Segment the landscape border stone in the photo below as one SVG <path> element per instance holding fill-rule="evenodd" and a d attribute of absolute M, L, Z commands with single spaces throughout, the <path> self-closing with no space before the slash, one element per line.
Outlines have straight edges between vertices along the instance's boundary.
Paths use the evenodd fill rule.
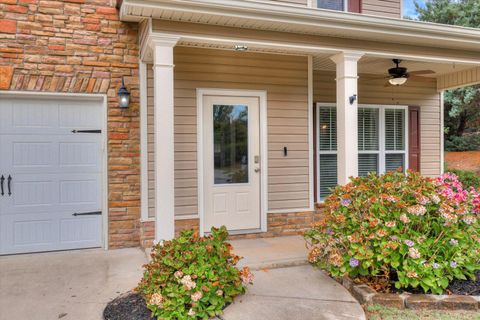
<path fill-rule="evenodd" d="M 336 280 L 347 289 L 360 304 L 365 305 L 380 305 L 402 309 L 459 310 L 464 310 L 473 311 L 480 310 L 480 296 L 456 295 L 415 294 L 405 293 L 400 294 L 390 293 L 380 293 L 365 284 L 355 284 L 352 279 L 347 277 Z"/>

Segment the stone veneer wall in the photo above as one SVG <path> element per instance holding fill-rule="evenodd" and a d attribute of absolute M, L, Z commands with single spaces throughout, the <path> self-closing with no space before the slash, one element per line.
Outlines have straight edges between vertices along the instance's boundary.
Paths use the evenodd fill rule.
<path fill-rule="evenodd" d="M 235 235 L 231 235 L 229 239 L 240 239 L 259 238 L 294 235 L 301 234 L 316 223 L 320 221 L 322 214 L 322 209 L 318 207 L 315 211 L 309 212 L 276 213 L 269 213 L 267 218 L 268 232 Z M 141 241 L 143 247 L 150 247 L 154 238 L 154 231 L 155 225 L 154 221 L 143 222 Z M 186 219 L 184 220 L 175 220 L 175 233 L 177 234 L 181 231 L 187 229 L 199 230 L 199 219 Z"/>
<path fill-rule="evenodd" d="M 106 94 L 108 98 L 108 180 L 109 202 L 109 247 L 114 248 L 136 246 L 140 245 L 140 205 L 139 112 L 137 24 L 120 23 L 115 0 L 69 0 L 57 1 L 35 0 L 0 0 L 0 90 L 35 91 L 41 92 Z M 123 110 L 117 107 L 117 92 L 123 77 L 131 95 L 131 103 L 129 109 Z"/>

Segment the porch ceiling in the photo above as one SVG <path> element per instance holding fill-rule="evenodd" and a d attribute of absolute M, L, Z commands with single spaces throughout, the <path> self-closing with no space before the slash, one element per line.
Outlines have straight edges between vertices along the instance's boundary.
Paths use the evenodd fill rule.
<path fill-rule="evenodd" d="M 450 63 L 442 63 L 408 60 L 403 60 L 401 66 L 406 67 L 409 71 L 428 70 L 434 71 L 434 73 L 429 75 L 423 75 L 427 77 L 435 78 L 439 76 L 472 68 L 472 64 Z M 387 75 L 387 70 L 394 66 L 391 59 L 385 58 L 374 57 L 366 55 L 360 59 L 358 66 L 358 72 L 362 74 L 366 74 Z M 310 53 L 313 57 L 313 70 L 336 71 L 335 63 L 329 58 L 333 55 L 330 53 Z M 248 51 L 253 52 L 274 54 L 297 55 L 307 55 L 304 51 L 289 49 L 274 48 L 257 46 L 257 47 L 248 46 Z M 180 40 L 178 44 L 180 46 L 227 50 L 233 50 L 232 46 L 223 44 L 215 43 L 184 41 Z"/>

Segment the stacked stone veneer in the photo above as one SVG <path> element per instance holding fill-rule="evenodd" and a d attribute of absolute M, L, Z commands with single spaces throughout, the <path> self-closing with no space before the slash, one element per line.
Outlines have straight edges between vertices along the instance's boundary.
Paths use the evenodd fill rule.
<path fill-rule="evenodd" d="M 267 232 L 243 234 L 239 235 L 231 235 L 230 239 L 249 238 L 256 238 L 282 236 L 301 234 L 321 219 L 321 208 L 314 211 L 304 212 L 280 213 L 269 213 L 267 216 Z M 151 246 L 154 238 L 154 232 L 155 224 L 153 221 L 143 222 L 142 234 L 141 238 L 142 246 L 147 247 Z M 190 229 L 199 230 L 199 219 L 188 219 L 184 220 L 175 220 L 175 231 L 177 235 L 181 230 Z"/>
<path fill-rule="evenodd" d="M 108 166 L 109 244 L 110 248 L 136 246 L 140 245 L 140 202 L 139 113 L 137 24 L 128 24 L 119 21 L 118 11 L 114 0 L 71 0 L 55 1 L 33 0 L 0 0 L 0 90 L 70 93 L 105 94 L 108 99 Z M 120 87 L 122 76 L 132 96 L 130 108 L 122 111 L 117 105 L 117 92 Z"/>

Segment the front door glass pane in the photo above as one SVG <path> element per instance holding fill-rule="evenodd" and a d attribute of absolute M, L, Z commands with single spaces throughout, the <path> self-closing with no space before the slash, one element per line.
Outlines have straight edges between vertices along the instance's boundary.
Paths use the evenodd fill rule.
<path fill-rule="evenodd" d="M 248 183 L 249 179 L 248 174 L 248 106 L 244 105 L 213 105 L 214 155 L 214 184 Z"/>

